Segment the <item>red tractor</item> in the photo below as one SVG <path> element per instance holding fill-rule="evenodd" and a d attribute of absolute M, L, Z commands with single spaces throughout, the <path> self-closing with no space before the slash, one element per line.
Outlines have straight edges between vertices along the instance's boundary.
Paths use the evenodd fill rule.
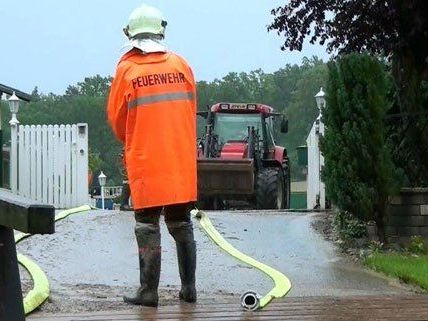
<path fill-rule="evenodd" d="M 206 111 L 197 113 L 206 119 L 207 123 L 204 136 L 198 140 L 198 190 L 200 207 L 207 209 L 221 208 L 228 200 L 243 200 L 260 209 L 276 209 L 289 208 L 290 202 L 290 166 L 286 148 L 275 145 L 274 134 L 274 125 L 279 124 L 281 133 L 286 133 L 288 129 L 288 122 L 282 114 L 275 113 L 273 108 L 267 105 L 251 103 L 219 103 L 214 105 Z"/>

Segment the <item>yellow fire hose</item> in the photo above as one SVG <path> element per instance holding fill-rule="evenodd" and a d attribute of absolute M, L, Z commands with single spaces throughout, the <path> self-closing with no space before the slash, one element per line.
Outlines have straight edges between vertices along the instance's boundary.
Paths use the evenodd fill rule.
<path fill-rule="evenodd" d="M 255 310 L 264 308 L 275 298 L 279 298 L 284 296 L 291 290 L 291 283 L 285 275 L 278 271 L 244 254 L 235 248 L 221 236 L 212 224 L 206 213 L 196 210 L 191 212 L 199 221 L 203 229 L 212 240 L 221 248 L 229 254 L 241 261 L 260 270 L 269 276 L 274 281 L 275 286 L 271 291 L 261 298 L 257 293 L 250 291 L 243 294 L 241 298 L 241 303 L 244 308 L 250 310 Z M 50 293 L 48 280 L 45 274 L 38 265 L 24 255 L 18 254 L 18 261 L 29 273 L 33 281 L 33 287 L 24 299 L 24 306 L 25 314 L 29 314 L 38 307 L 48 298 Z M 55 221 L 59 221 L 73 214 L 91 210 L 91 206 L 85 205 L 80 207 L 67 210 L 61 212 L 55 217 Z M 20 233 L 15 236 L 15 242 L 18 243 L 32 234 Z"/>
<path fill-rule="evenodd" d="M 49 283 L 45 273 L 41 270 L 39 266 L 27 257 L 21 254 L 18 254 L 18 261 L 29 273 L 33 281 L 33 287 L 25 297 L 23 301 L 24 301 L 24 310 L 26 315 L 30 313 L 42 304 L 49 296 L 50 291 L 49 288 Z M 70 215 L 90 210 L 92 209 L 88 204 L 83 206 L 67 210 L 61 212 L 55 217 L 55 221 L 62 220 Z M 25 233 L 20 233 L 15 235 L 15 242 L 18 243 L 32 234 Z"/>
<path fill-rule="evenodd" d="M 274 281 L 275 285 L 273 289 L 263 297 L 261 297 L 252 291 L 248 291 L 241 296 L 241 304 L 245 310 L 255 310 L 262 309 L 268 305 L 274 298 L 280 298 L 286 295 L 291 290 L 291 282 L 284 274 L 244 254 L 235 248 L 222 237 L 212 224 L 207 214 L 198 210 L 193 210 L 192 215 L 197 218 L 204 231 L 216 244 L 230 255 L 243 262 L 258 269 L 266 274 Z"/>

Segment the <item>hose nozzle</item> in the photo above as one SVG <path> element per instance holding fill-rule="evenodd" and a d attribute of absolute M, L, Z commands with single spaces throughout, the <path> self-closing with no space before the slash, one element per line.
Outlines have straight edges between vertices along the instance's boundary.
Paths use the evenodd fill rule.
<path fill-rule="evenodd" d="M 241 304 L 243 308 L 250 311 L 254 311 L 260 308 L 260 298 L 258 294 L 256 292 L 252 291 L 248 291 L 241 296 Z"/>

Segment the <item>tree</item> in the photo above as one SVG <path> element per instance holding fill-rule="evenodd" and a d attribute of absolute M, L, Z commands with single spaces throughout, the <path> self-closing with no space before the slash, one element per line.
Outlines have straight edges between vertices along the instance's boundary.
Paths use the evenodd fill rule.
<path fill-rule="evenodd" d="M 327 104 L 322 116 L 326 128 L 324 137 L 321 142 L 321 150 L 325 158 L 325 165 L 322 172 L 322 176 L 326 186 L 326 194 L 341 210 L 350 212 L 362 220 L 375 220 L 378 228 L 380 238 L 384 242 L 384 221 L 389 196 L 397 192 L 399 180 L 388 149 L 385 143 L 386 129 L 384 120 L 388 107 L 387 99 L 388 85 L 387 76 L 383 65 L 374 58 L 367 55 L 350 54 L 342 57 L 336 62 L 329 62 L 329 77 L 327 89 Z"/>
<path fill-rule="evenodd" d="M 275 19 L 267 29 L 274 30 L 285 37 L 282 50 L 301 50 L 304 40 L 308 37 L 311 43 L 327 44 L 327 49 L 331 52 L 336 51 L 341 54 L 353 52 L 366 52 L 387 57 L 392 61 L 392 70 L 394 77 L 397 94 L 395 104 L 392 112 L 400 114 L 399 121 L 395 123 L 392 131 L 396 132 L 394 144 L 398 148 L 395 159 L 403 167 L 411 180 L 418 184 L 428 184 L 428 122 L 428 101 L 426 96 L 428 75 L 428 9 L 428 1 L 424 0 L 294 0 L 283 6 L 272 10 Z"/>
<path fill-rule="evenodd" d="M 40 100 L 40 94 L 38 90 L 38 88 L 39 87 L 35 86 L 31 94 L 31 99 L 32 101 L 36 101 Z"/>
<path fill-rule="evenodd" d="M 80 95 L 94 97 L 104 97 L 108 94 L 112 79 L 112 77 L 103 77 L 97 74 L 96 76 L 90 77 L 86 77 L 83 82 L 78 82 L 77 85 L 69 85 L 66 91 L 66 95 L 71 97 Z"/>
<path fill-rule="evenodd" d="M 326 65 L 316 57 L 309 59 L 305 58 L 301 65 L 288 65 L 273 73 L 266 73 L 259 69 L 250 72 L 230 73 L 224 77 L 210 82 L 202 81 L 197 82 L 198 109 L 205 110 L 207 106 L 221 101 L 242 102 L 256 102 L 263 103 L 273 106 L 279 113 L 285 113 L 290 120 L 290 132 L 285 135 L 278 133 L 277 143 L 286 146 L 293 165 L 292 174 L 294 179 L 304 178 L 296 166 L 297 162 L 296 146 L 304 144 L 310 127 L 317 115 L 317 110 L 313 96 L 326 81 Z M 82 81 L 69 86 L 64 95 L 42 94 L 35 89 L 33 93 L 38 98 L 30 103 L 23 103 L 18 116 L 22 124 L 65 124 L 83 122 L 88 123 L 89 131 L 90 162 L 92 170 L 103 170 L 114 184 L 121 184 L 122 180 L 120 169 L 122 165 L 119 156 L 122 146 L 114 137 L 107 123 L 105 110 L 108 90 L 111 78 L 97 75 L 93 77 L 87 77 Z M 7 123 L 10 119 L 10 112 L 6 102 L 0 102 L 3 114 L 2 120 L 5 138 L 10 136 L 10 127 Z M 202 137 L 204 122 L 203 118 L 198 116 L 198 137 Z"/>
<path fill-rule="evenodd" d="M 283 50 L 301 50 L 304 41 L 308 36 L 312 44 L 318 42 L 323 45 L 327 42 L 327 49 L 331 52 L 337 50 L 341 53 L 345 53 L 366 51 L 376 54 L 386 55 L 395 54 L 405 49 L 410 50 L 421 66 L 425 64 L 425 72 L 427 72 L 427 43 L 417 43 L 417 41 L 428 39 L 426 32 L 428 28 L 428 3 L 424 0 L 292 0 L 287 4 L 272 10 L 274 17 L 273 23 L 268 26 L 268 30 L 275 30 L 281 35 L 285 36 L 285 41 L 282 47 Z M 426 49 L 417 53 L 417 49 Z"/>
<path fill-rule="evenodd" d="M 303 173 L 302 168 L 297 166 L 297 155 L 296 148 L 301 145 L 306 145 L 307 136 L 313 124 L 319 113 L 318 109 L 315 102 L 314 95 L 319 91 L 320 87 L 325 87 L 328 74 L 326 64 L 317 58 L 303 59 L 303 64 L 299 69 L 298 73 L 293 76 L 294 71 L 289 70 L 290 75 L 285 86 L 292 90 L 291 95 L 291 99 L 286 108 L 285 113 L 289 121 L 289 133 L 283 136 L 280 142 L 284 144 L 287 148 L 290 156 L 292 167 L 293 176 L 304 180 L 305 176 Z M 293 81 L 293 84 L 289 84 L 288 81 Z"/>

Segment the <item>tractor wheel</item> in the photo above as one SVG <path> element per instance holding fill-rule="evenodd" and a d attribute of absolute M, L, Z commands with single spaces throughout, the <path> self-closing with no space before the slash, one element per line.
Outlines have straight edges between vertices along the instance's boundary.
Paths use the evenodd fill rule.
<path fill-rule="evenodd" d="M 286 205 L 285 201 L 285 197 L 286 187 L 284 183 L 284 177 L 282 169 L 278 168 L 265 168 L 260 171 L 257 176 L 256 184 L 255 188 L 256 198 L 256 202 L 257 208 L 262 209 L 283 209 Z"/>

